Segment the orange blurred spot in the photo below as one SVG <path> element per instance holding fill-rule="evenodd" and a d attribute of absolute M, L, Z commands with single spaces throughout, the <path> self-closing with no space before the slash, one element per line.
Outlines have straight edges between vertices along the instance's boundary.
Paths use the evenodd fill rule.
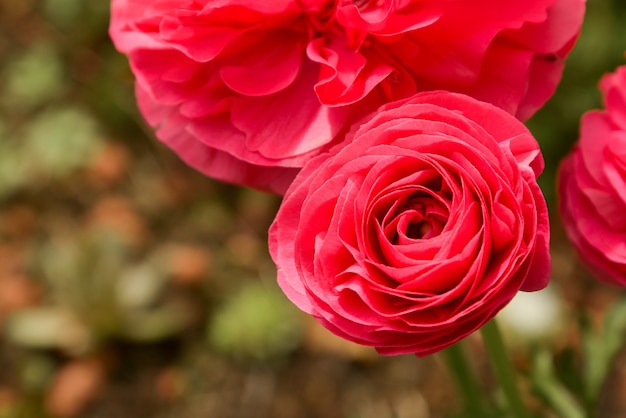
<path fill-rule="evenodd" d="M 212 262 L 208 250 L 198 245 L 180 244 L 172 247 L 169 251 L 167 269 L 170 276 L 175 283 L 183 285 L 188 285 L 198 283 L 205 279 L 210 270 Z"/>
<path fill-rule="evenodd" d="M 58 371 L 53 380 L 46 395 L 45 404 L 47 411 L 54 416 L 61 418 L 69 418 L 78 416 L 88 405 L 95 398 L 105 382 L 106 372 L 105 364 L 101 359 L 95 358 L 89 359 L 81 359 L 73 361 L 65 365 Z"/>

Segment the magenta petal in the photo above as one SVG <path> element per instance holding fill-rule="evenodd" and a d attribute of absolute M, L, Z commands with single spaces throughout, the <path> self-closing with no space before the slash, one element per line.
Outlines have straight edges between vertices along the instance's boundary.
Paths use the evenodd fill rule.
<path fill-rule="evenodd" d="M 350 104 L 362 99 L 366 95 L 383 80 L 393 72 L 393 67 L 382 61 L 374 59 L 368 60 L 360 53 L 336 44 L 326 45 L 322 39 L 315 39 L 307 46 L 307 55 L 313 61 L 322 64 L 319 81 L 315 86 L 315 90 L 321 102 L 328 105 L 343 105 Z"/>
<path fill-rule="evenodd" d="M 625 119 L 626 111 L 624 107 L 626 94 L 626 67 L 622 66 L 613 73 L 605 75 L 600 83 L 600 87 L 604 95 L 605 109 L 587 112 L 581 120 L 580 138 L 578 143 L 564 161 L 560 169 L 559 176 L 560 211 L 567 234 L 583 262 L 598 279 L 607 283 L 622 287 L 626 285 L 626 128 Z"/>
<path fill-rule="evenodd" d="M 619 126 L 621 130 L 626 130 L 626 66 L 622 66 L 613 73 L 605 75 L 600 82 L 600 88 L 605 94 L 604 98 L 606 109 L 610 114 L 613 121 Z"/>
<path fill-rule="evenodd" d="M 274 36 L 256 42 L 256 46 L 272 42 L 272 37 L 276 37 L 286 39 L 268 51 L 262 50 L 252 50 L 238 60 L 234 60 L 220 69 L 220 75 L 225 84 L 237 93 L 247 96 L 260 96 L 273 94 L 290 86 L 294 82 L 300 71 L 301 64 L 304 57 L 301 46 L 302 42 L 296 33 L 285 31 L 271 34 Z"/>
<path fill-rule="evenodd" d="M 310 67 L 303 67 L 296 81 L 288 88 L 269 97 L 241 98 L 234 101 L 232 109 L 232 124 L 246 134 L 246 147 L 268 158 L 279 159 L 293 159 L 308 152 L 326 147 L 338 132 L 342 129 L 347 113 L 346 109 L 328 107 L 321 104 L 312 90 L 306 88 L 310 81 L 315 76 Z M 297 109 L 297 112 L 287 112 L 286 109 Z"/>
<path fill-rule="evenodd" d="M 185 121 L 178 118 L 177 113 L 172 109 L 166 109 L 155 104 L 146 92 L 138 86 L 136 90 L 140 108 L 148 121 L 153 125 L 158 126 L 157 137 L 177 153 L 186 163 L 211 177 L 232 183 L 246 185 L 253 185 L 260 189 L 280 194 L 284 193 L 298 170 L 279 167 L 266 167 L 249 164 L 226 153 L 203 144 L 187 131 L 178 129 Z"/>

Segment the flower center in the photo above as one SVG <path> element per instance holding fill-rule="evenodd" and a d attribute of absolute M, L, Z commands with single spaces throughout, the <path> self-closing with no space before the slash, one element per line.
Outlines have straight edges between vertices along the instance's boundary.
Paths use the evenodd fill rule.
<path fill-rule="evenodd" d="M 418 191 L 408 196 L 404 199 L 399 196 L 393 196 L 396 200 L 378 223 L 383 228 L 384 234 L 392 245 L 403 245 L 412 243 L 417 240 L 431 239 L 441 234 L 447 222 L 449 215 L 449 211 L 446 198 L 435 193 L 424 191 Z"/>
<path fill-rule="evenodd" d="M 362 11 L 368 8 L 383 7 L 384 7 L 385 3 L 384 0 L 350 0 L 352 1 L 346 3 L 351 3 L 355 5 L 358 9 Z"/>
<path fill-rule="evenodd" d="M 406 232 L 406 237 L 414 239 L 425 239 L 430 238 L 430 236 L 435 234 L 429 234 L 434 231 L 432 224 L 425 220 L 417 222 L 413 222 L 408 225 Z"/>

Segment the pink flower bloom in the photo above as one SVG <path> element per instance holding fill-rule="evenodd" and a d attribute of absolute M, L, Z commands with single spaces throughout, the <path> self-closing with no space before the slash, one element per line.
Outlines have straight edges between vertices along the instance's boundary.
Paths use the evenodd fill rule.
<path fill-rule="evenodd" d="M 581 120 L 580 139 L 568 157 L 563 160 L 559 175 L 560 210 L 566 231 L 582 260 L 598 278 L 604 282 L 620 286 L 626 286 L 626 66 L 622 66 L 614 73 L 605 75 L 599 84 L 604 96 L 605 110 L 594 110 L 585 114 Z"/>
<path fill-rule="evenodd" d="M 297 171 L 307 160 L 340 140 L 348 126 L 386 102 L 408 97 L 419 91 L 441 89 L 462 92 L 497 105 L 525 120 L 551 96 L 560 78 L 564 61 L 579 32 L 584 11 L 584 0 L 475 0 L 471 1 L 407 0 L 350 1 L 346 0 L 274 0 L 270 1 L 234 0 L 113 0 L 110 34 L 117 48 L 128 56 L 137 81 L 136 87 L 140 110 L 162 140 L 191 165 L 210 176 L 230 182 L 283 192 Z"/>
<path fill-rule="evenodd" d="M 546 204 L 536 180 L 543 168 L 543 161 L 537 142 L 520 121 L 501 109 L 464 95 L 442 91 L 419 93 L 412 98 L 385 105 L 347 137 L 346 141 L 307 163 L 287 191 L 269 234 L 270 251 L 278 269 L 278 282 L 289 299 L 335 334 L 357 343 L 373 346 L 382 354 L 416 353 L 421 356 L 439 351 L 471 333 L 487 322 L 521 290 L 532 291 L 546 287 L 550 273 L 549 226 Z"/>

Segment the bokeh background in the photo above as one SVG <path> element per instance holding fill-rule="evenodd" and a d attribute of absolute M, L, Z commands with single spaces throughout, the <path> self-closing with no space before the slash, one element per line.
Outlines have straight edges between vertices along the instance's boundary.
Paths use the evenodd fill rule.
<path fill-rule="evenodd" d="M 418 359 L 412 356 L 380 357 L 372 350 L 339 340 L 290 305 L 275 284 L 275 271 L 266 246 L 267 230 L 281 201 L 278 197 L 220 183 L 203 177 L 185 165 L 155 139 L 138 114 L 133 97 L 133 80 L 125 58 L 115 51 L 107 35 L 109 2 L 76 0 L 0 0 L 0 418 L 95 417 L 276 418 L 415 418 L 464 417 L 451 380 L 439 356 Z M 559 162 L 577 138 L 579 118 L 585 111 L 602 105 L 597 83 L 602 74 L 626 62 L 626 2 L 622 0 L 589 0 L 584 31 L 566 66 L 563 81 L 553 99 L 528 124 L 543 147 L 547 168 L 540 181 L 550 206 L 553 229 L 554 283 L 534 298 L 519 298 L 501 317 L 520 374 L 529 371 L 528 354 L 535 345 L 547 347 L 556 358 L 567 357 L 575 369 L 580 350 L 579 319 L 582 314 L 600 324 L 607 307 L 624 294 L 621 290 L 596 283 L 580 266 L 564 237 L 555 208 L 555 176 Z M 626 416 L 623 405 L 626 394 L 626 355 L 618 354 L 602 396 L 600 416 Z M 496 390 L 478 336 L 471 336 L 466 342 L 487 390 Z"/>

